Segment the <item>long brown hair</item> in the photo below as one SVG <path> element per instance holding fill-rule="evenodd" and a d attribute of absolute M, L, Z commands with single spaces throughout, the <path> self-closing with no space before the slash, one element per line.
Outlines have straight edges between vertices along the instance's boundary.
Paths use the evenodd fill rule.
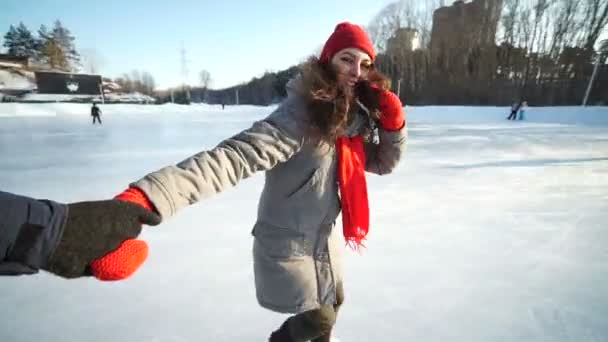
<path fill-rule="evenodd" d="M 389 79 L 373 67 L 369 72 L 367 82 L 360 83 L 355 88 L 340 86 L 337 81 L 337 74 L 330 63 L 321 63 L 317 57 L 313 56 L 300 66 L 302 77 L 302 92 L 305 97 L 308 112 L 310 116 L 312 134 L 327 142 L 332 142 L 346 126 L 350 109 L 355 103 L 355 98 L 359 99 L 369 111 L 372 118 L 377 119 L 379 115 L 377 97 L 373 96 L 374 92 L 369 88 L 370 84 L 382 89 L 387 89 L 391 86 Z"/>

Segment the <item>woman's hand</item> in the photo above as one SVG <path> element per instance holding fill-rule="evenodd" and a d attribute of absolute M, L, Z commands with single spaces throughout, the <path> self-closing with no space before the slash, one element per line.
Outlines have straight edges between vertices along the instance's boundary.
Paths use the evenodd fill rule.
<path fill-rule="evenodd" d="M 391 91 L 379 88 L 368 81 L 359 81 L 355 87 L 355 93 L 360 102 L 370 110 L 374 110 L 376 109 L 380 111 L 380 116 L 379 121 L 382 128 L 389 131 L 399 131 L 405 124 L 405 113 L 400 99 L 393 93 Z"/>
<path fill-rule="evenodd" d="M 161 217 L 152 211 L 144 208 L 140 205 L 115 199 L 99 201 L 81 202 L 68 204 L 68 212 L 61 239 L 59 243 L 44 269 L 57 275 L 67 278 L 73 278 L 91 275 L 89 266 L 94 260 L 102 257 L 109 253 L 117 250 L 125 240 L 133 239 L 139 235 L 143 224 L 152 225 L 158 225 L 161 221 Z"/>

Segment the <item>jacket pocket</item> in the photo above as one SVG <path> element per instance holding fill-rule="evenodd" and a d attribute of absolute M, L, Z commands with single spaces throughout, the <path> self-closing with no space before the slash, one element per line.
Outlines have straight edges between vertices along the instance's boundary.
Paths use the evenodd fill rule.
<path fill-rule="evenodd" d="M 312 254 L 312 249 L 307 242 L 303 234 L 291 229 L 276 227 L 266 223 L 257 222 L 254 227 L 252 233 L 255 238 L 256 247 L 260 254 L 273 259 L 291 259 L 301 257 Z"/>
<path fill-rule="evenodd" d="M 300 196 L 300 195 L 310 191 L 319 180 L 322 174 L 321 168 L 315 168 L 311 173 L 305 180 L 302 184 L 293 191 L 286 196 L 289 199 Z"/>

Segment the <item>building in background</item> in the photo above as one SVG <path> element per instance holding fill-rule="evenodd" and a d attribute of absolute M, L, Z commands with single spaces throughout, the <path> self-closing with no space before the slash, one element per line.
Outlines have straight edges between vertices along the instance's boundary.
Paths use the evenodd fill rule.
<path fill-rule="evenodd" d="M 35 74 L 38 93 L 47 94 L 85 95 L 100 95 L 102 90 L 102 80 L 100 75 L 79 74 L 73 73 L 59 72 L 37 71 Z"/>
<path fill-rule="evenodd" d="M 386 50 L 386 54 L 392 55 L 399 54 L 399 50 L 411 52 L 420 49 L 420 38 L 418 30 L 411 28 L 400 28 L 395 31 L 393 36 L 387 40 Z"/>
<path fill-rule="evenodd" d="M 497 28 L 502 7 L 503 0 L 475 0 L 469 3 L 458 0 L 451 6 L 442 7 L 434 11 L 430 47 L 433 66 L 441 69 L 465 67 L 468 63 L 469 54 L 475 49 L 481 47 L 494 47 Z"/>
<path fill-rule="evenodd" d="M 30 59 L 27 57 L 21 56 L 17 56 L 5 54 L 0 54 L 0 66 L 11 66 L 19 68 L 27 68 L 30 64 Z"/>
<path fill-rule="evenodd" d="M 28 69 L 29 63 L 29 58 L 9 55 L 5 54 L 0 54 L 0 102 L 9 101 L 14 101 L 25 94 L 32 92 L 36 89 L 35 78 L 34 73 Z"/>
<path fill-rule="evenodd" d="M 450 6 L 442 7 L 434 11 L 430 45 L 430 58 L 431 84 L 440 84 L 442 89 L 438 89 L 437 96 L 432 102 L 444 103 L 448 102 L 459 103 L 471 97 L 479 98 L 488 92 L 482 80 L 492 79 L 497 70 L 496 45 L 496 33 L 504 0 L 475 0 L 467 4 L 460 0 L 455 2 Z"/>
<path fill-rule="evenodd" d="M 133 103 L 156 103 L 156 99 L 150 96 L 133 91 L 125 93 L 120 85 L 100 75 L 64 72 L 38 66 L 25 57 L 22 57 L 0 54 L 0 102 L 8 101 L 13 102 L 74 102 Z"/>

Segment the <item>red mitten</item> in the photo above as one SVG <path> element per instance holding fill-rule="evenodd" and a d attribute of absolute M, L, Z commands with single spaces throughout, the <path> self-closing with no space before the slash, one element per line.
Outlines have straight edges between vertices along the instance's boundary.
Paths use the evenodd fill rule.
<path fill-rule="evenodd" d="M 121 200 L 137 204 L 151 211 L 155 211 L 154 207 L 143 192 L 139 188 L 131 187 L 124 191 L 120 194 L 115 197 L 115 199 Z"/>
<path fill-rule="evenodd" d="M 405 124 L 405 114 L 402 103 L 397 95 L 387 90 L 379 90 L 378 99 L 378 103 L 381 114 L 379 121 L 383 129 L 390 131 L 397 131 L 403 128 Z"/>
<path fill-rule="evenodd" d="M 114 281 L 126 279 L 134 273 L 146 260 L 148 253 L 148 246 L 145 241 L 136 239 L 130 239 L 124 241 L 117 249 L 93 261 L 90 265 L 92 273 L 97 279 L 104 281 Z"/>
<path fill-rule="evenodd" d="M 148 246 L 143 240 L 131 239 L 125 241 L 115 250 L 90 263 L 92 274 L 98 279 L 104 281 L 113 281 L 126 279 L 134 273 L 146 260 L 148 253 Z M 137 188 L 130 188 L 115 197 L 115 199 L 134 203 L 140 205 L 148 210 L 155 211 L 154 207 L 143 192 Z"/>

